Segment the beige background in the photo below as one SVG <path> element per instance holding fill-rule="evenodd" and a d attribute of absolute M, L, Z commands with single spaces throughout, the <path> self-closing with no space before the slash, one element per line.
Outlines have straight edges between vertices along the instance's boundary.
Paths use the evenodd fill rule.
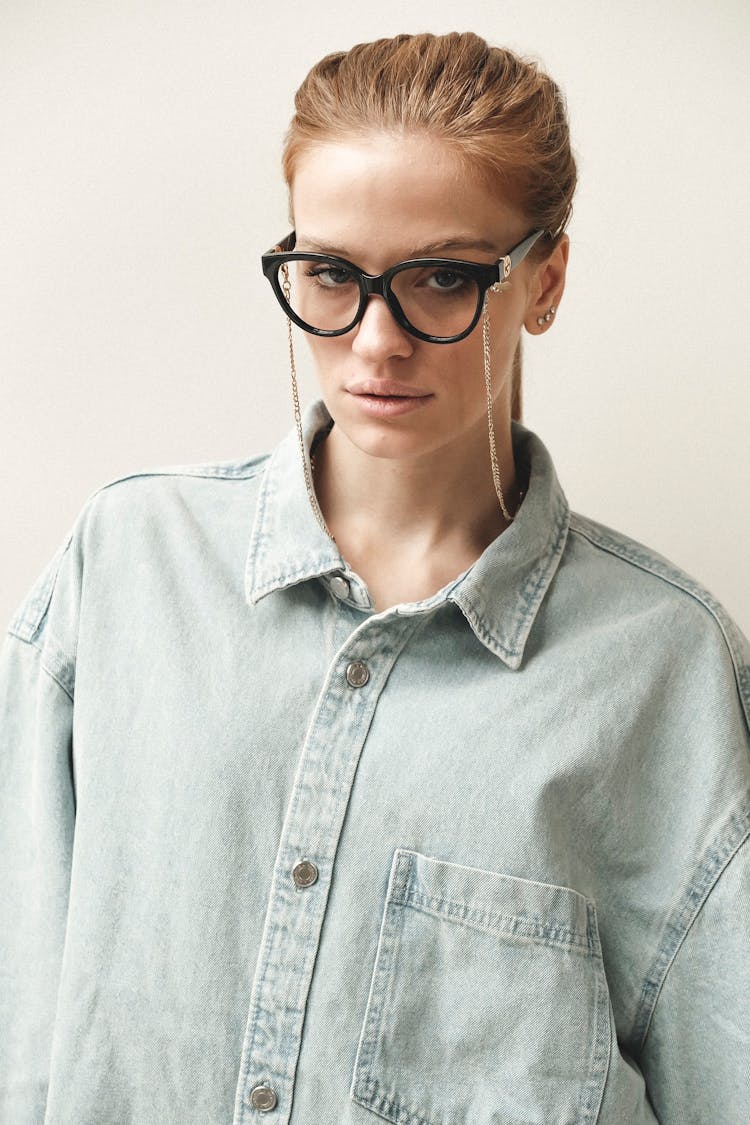
<path fill-rule="evenodd" d="M 444 0 L 290 3 L 4 0 L 0 5 L 0 214 L 0 327 L 2 338 L 0 619 L 6 620 L 60 542 L 89 493 L 110 479 L 147 466 L 243 457 L 271 447 L 291 425 L 283 320 L 260 270 L 259 255 L 287 231 L 286 204 L 277 162 L 294 90 L 310 65 L 325 52 L 398 31 L 470 29 L 540 58 L 567 93 L 581 180 L 574 219 L 568 289 L 553 331 L 526 344 L 526 422 L 547 442 L 573 508 L 642 540 L 706 583 L 750 634 L 750 442 L 750 319 L 747 312 L 750 176 L 747 136 L 747 49 L 750 13 L 746 0 L 531 4 L 480 0 L 461 8 Z"/>

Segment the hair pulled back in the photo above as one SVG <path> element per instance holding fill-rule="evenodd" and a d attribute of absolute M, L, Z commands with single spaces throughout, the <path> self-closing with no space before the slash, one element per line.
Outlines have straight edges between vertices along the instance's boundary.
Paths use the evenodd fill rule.
<path fill-rule="evenodd" d="M 465 167 L 525 215 L 530 229 L 541 228 L 547 232 L 530 255 L 541 259 L 551 252 L 569 221 L 576 182 L 576 165 L 571 150 L 565 102 L 558 85 L 533 62 L 507 49 L 492 46 L 474 32 L 404 35 L 356 45 L 348 51 L 330 54 L 314 65 L 295 94 L 295 113 L 285 137 L 282 165 L 285 182 L 291 188 L 296 163 L 303 150 L 314 144 L 378 131 L 427 134 L 448 143 Z M 520 343 L 513 369 L 512 417 L 521 419 Z"/>

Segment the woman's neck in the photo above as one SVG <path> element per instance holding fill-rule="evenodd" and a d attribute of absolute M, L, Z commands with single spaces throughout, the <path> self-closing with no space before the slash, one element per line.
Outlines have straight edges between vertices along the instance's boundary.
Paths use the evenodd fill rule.
<path fill-rule="evenodd" d="M 355 446 L 336 425 L 315 450 L 314 486 L 325 520 L 347 562 L 367 581 L 367 576 L 357 567 L 366 559 L 395 571 L 418 567 L 427 585 L 431 575 L 453 577 L 472 563 L 509 524 L 502 515 L 493 483 L 486 426 L 467 434 L 466 440 L 418 457 L 394 459 L 371 456 Z M 517 510 L 520 498 L 509 432 L 497 432 L 497 452 L 506 506 L 512 514 Z"/>

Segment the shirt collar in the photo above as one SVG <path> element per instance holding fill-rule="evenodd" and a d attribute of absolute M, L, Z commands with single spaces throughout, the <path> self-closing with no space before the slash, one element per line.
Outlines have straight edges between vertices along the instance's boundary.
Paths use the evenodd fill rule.
<path fill-rule="evenodd" d="M 568 533 L 570 512 L 549 453 L 539 437 L 516 420 L 512 422 L 512 443 L 520 477 L 528 473 L 526 495 L 513 523 L 488 546 L 473 566 L 433 596 L 399 611 L 424 612 L 449 600 L 457 604 L 479 640 L 514 670 L 521 666 L 525 644 L 538 611 L 562 557 Z M 318 524 L 310 504 L 301 467 L 297 434 L 294 428 L 269 457 L 262 480 L 246 564 L 245 591 L 248 602 L 253 605 L 272 592 L 311 579 L 347 569 L 335 543 Z M 307 466 L 314 435 L 331 424 L 331 418 L 322 400 L 309 405 L 303 417 L 303 441 Z"/>

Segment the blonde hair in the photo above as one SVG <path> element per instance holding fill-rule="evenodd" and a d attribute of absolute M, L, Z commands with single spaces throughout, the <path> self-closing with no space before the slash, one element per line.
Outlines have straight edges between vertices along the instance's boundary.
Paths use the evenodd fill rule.
<path fill-rule="evenodd" d="M 556 246 L 570 218 L 577 171 L 571 150 L 565 101 L 556 83 L 533 62 L 503 48 L 489 46 L 482 37 L 469 33 L 400 35 L 354 46 L 348 51 L 329 54 L 312 68 L 295 94 L 295 113 L 285 137 L 282 164 L 285 181 L 291 189 L 295 166 L 302 151 L 319 142 L 376 131 L 422 132 L 447 142 L 472 174 L 477 175 L 523 213 L 531 229 L 543 229 L 546 233 L 529 256 L 541 261 Z M 522 418 L 520 341 L 513 362 L 511 417 Z"/>

